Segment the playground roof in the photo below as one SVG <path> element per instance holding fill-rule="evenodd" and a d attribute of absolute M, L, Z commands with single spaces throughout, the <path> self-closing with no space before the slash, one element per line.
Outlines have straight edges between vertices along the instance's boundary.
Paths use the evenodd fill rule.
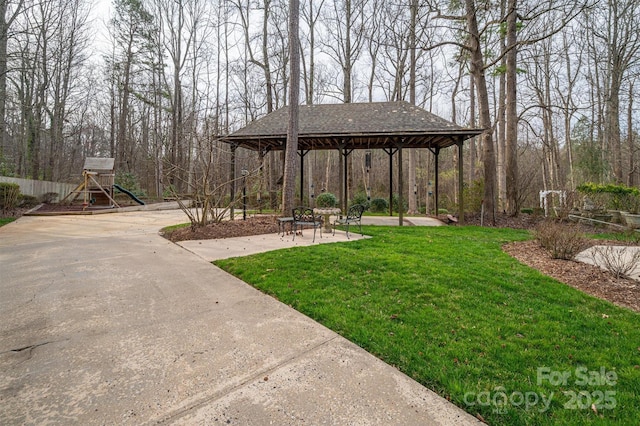
<path fill-rule="evenodd" d="M 482 133 L 483 129 L 472 129 L 459 126 L 405 101 L 393 102 L 301 105 L 299 111 L 298 150 L 335 149 L 381 149 L 394 147 L 401 141 L 403 148 L 445 148 Z M 283 150 L 286 146 L 289 106 L 279 109 L 261 118 L 250 123 L 245 127 L 223 138 L 222 141 L 257 151 Z"/>
<path fill-rule="evenodd" d="M 114 169 L 115 159 L 113 158 L 89 157 L 86 157 L 83 169 L 85 170 L 98 171 L 113 171 Z"/>

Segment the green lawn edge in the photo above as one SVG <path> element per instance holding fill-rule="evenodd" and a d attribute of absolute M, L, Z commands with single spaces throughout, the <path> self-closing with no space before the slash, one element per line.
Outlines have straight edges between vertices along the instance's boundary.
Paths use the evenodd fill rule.
<path fill-rule="evenodd" d="M 528 231 L 472 227 L 381 227 L 367 226 L 362 228 L 372 239 L 281 250 L 245 257 L 216 261 L 216 265 L 337 332 L 472 414 L 479 415 L 491 424 L 640 424 L 640 343 L 639 314 L 587 295 L 521 264 L 500 250 L 504 243 L 532 238 Z"/>
<path fill-rule="evenodd" d="M 0 227 L 12 222 L 16 220 L 17 219 L 13 217 L 9 217 L 7 218 L 0 218 Z"/>

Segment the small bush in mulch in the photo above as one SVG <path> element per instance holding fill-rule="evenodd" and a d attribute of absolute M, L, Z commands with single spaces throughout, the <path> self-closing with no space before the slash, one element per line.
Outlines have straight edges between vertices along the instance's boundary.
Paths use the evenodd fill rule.
<path fill-rule="evenodd" d="M 5 213 L 13 210 L 17 208 L 19 204 L 20 198 L 20 185 L 13 183 L 8 183 L 2 182 L 0 185 L 0 210 Z"/>
<path fill-rule="evenodd" d="M 19 200 L 18 203 L 19 207 L 25 208 L 29 209 L 35 207 L 39 204 L 39 200 L 38 197 L 33 196 L 24 194 L 20 194 Z"/>
<path fill-rule="evenodd" d="M 370 211 L 375 213 L 376 212 L 383 212 L 388 210 L 389 206 L 388 202 L 386 199 L 382 198 L 375 198 L 371 200 L 370 205 Z"/>
<path fill-rule="evenodd" d="M 582 228 L 574 224 L 571 224 L 550 220 L 539 223 L 535 230 L 535 235 L 541 246 L 549 253 L 552 258 L 570 260 L 576 255 L 585 249 L 590 245 L 584 237 Z"/>

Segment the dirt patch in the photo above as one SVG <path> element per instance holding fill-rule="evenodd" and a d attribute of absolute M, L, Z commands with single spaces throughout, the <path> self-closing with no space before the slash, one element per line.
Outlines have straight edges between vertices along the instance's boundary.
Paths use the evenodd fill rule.
<path fill-rule="evenodd" d="M 217 223 L 212 223 L 202 227 L 197 227 L 193 229 L 189 226 L 175 230 L 164 236 L 174 242 L 189 240 L 220 239 L 274 233 L 278 232 L 278 226 L 275 215 L 258 215 L 249 217 L 245 220 L 239 219 Z"/>

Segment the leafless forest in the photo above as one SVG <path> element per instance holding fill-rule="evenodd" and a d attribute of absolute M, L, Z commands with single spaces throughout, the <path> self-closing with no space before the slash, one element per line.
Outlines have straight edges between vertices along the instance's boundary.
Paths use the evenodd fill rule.
<path fill-rule="evenodd" d="M 305 104 L 407 100 L 459 125 L 488 129 L 482 136 L 465 143 L 465 184 L 469 190 L 465 205 L 476 210 L 482 198 L 491 209 L 512 212 L 535 205 L 541 189 L 573 189 L 583 182 L 640 184 L 638 95 L 640 88 L 640 3 L 635 0 L 444 0 L 299 0 L 300 102 Z M 291 88 L 289 38 L 289 2 L 284 0 L 113 0 L 109 16 L 95 17 L 90 0 L 0 0 L 0 175 L 77 183 L 86 156 L 115 157 L 119 181 L 151 197 L 167 196 L 169 190 L 186 195 L 206 179 L 212 187 L 223 188 L 230 179 L 230 151 L 218 138 L 288 103 Z M 236 171 L 250 171 L 250 199 L 278 204 L 284 157 L 278 153 L 268 154 L 260 177 L 257 153 L 238 149 Z M 406 185 L 410 211 L 423 209 L 433 177 L 433 159 L 430 151 L 414 150 L 405 156 Z M 338 192 L 337 152 L 315 151 L 306 156 L 304 193 Z M 456 151 L 441 155 L 441 205 L 453 208 L 456 203 Z M 372 152 L 371 197 L 388 196 L 388 156 L 384 153 Z M 365 152 L 353 152 L 349 175 L 352 195 L 365 192 Z"/>

